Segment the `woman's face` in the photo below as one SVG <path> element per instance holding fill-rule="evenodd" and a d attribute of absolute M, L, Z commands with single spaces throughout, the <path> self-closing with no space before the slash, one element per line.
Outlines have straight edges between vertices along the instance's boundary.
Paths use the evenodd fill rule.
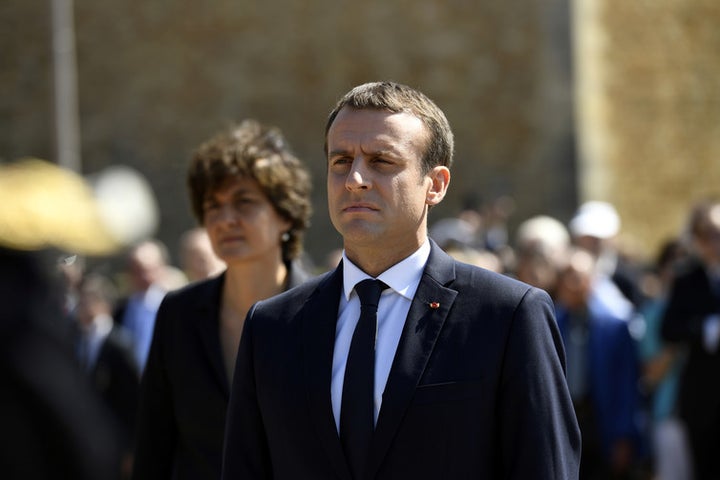
<path fill-rule="evenodd" d="M 208 195 L 203 203 L 204 219 L 203 224 L 207 231 L 214 251 L 218 257 L 228 264 L 265 260 L 281 257 L 281 236 L 290 229 L 291 223 L 280 216 L 254 179 L 243 177 L 236 177 L 229 180 L 220 188 Z"/>

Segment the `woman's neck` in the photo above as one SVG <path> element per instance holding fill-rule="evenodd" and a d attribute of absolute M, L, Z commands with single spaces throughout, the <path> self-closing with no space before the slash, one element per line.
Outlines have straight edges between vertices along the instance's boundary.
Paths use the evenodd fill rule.
<path fill-rule="evenodd" d="M 285 288 L 289 272 L 287 266 L 280 260 L 268 263 L 251 263 L 239 265 L 229 265 L 226 272 L 223 293 L 223 301 L 224 307 L 244 316 L 252 305 L 261 299 L 265 299 L 282 292 Z"/>

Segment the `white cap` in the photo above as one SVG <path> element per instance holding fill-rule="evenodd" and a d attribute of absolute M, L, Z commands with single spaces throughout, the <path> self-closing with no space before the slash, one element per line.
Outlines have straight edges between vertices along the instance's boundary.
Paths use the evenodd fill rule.
<path fill-rule="evenodd" d="M 520 250 L 532 246 L 542 248 L 544 253 L 554 256 L 561 255 L 570 244 L 570 236 L 567 229 L 563 223 L 552 217 L 545 215 L 537 215 L 522 222 L 518 227 L 515 239 L 516 248 Z"/>
<path fill-rule="evenodd" d="M 610 203 L 599 201 L 590 201 L 582 204 L 569 224 L 569 228 L 572 235 L 576 237 L 583 236 L 590 236 L 603 239 L 608 239 L 613 237 L 619 233 L 620 227 L 620 219 L 616 210 Z"/>

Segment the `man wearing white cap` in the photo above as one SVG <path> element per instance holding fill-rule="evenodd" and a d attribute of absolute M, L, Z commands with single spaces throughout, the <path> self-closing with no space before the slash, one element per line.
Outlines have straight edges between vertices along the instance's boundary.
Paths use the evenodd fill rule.
<path fill-rule="evenodd" d="M 592 253 L 597 258 L 597 271 L 600 276 L 610 280 L 609 284 L 599 282 L 598 288 L 603 291 L 603 296 L 610 298 L 613 303 L 621 308 L 630 308 L 637 307 L 642 300 L 638 285 L 638 275 L 630 264 L 619 254 L 616 243 L 616 239 L 620 231 L 621 225 L 620 218 L 614 206 L 608 202 L 598 201 L 588 201 L 580 206 L 575 215 L 569 223 L 569 228 L 574 244 Z M 632 304 L 623 306 L 624 302 L 622 298 L 616 298 L 619 293 Z"/>

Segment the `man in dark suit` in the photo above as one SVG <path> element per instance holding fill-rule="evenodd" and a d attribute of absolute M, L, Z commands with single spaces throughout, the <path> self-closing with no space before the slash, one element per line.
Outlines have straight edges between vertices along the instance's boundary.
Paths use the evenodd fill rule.
<path fill-rule="evenodd" d="M 116 292 L 108 278 L 91 272 L 82 279 L 78 289 L 78 304 L 76 313 L 79 329 L 77 348 L 78 358 L 92 385 L 102 399 L 112 415 L 118 440 L 123 449 L 122 478 L 129 478 L 132 466 L 133 439 L 139 394 L 140 372 L 134 357 L 132 340 L 128 333 L 120 326 L 115 324 L 111 314 Z"/>
<path fill-rule="evenodd" d="M 427 237 L 427 210 L 442 201 L 448 188 L 453 148 L 453 136 L 443 112 L 421 92 L 399 84 L 384 82 L 360 85 L 344 96 L 330 115 L 326 128 L 329 212 L 334 225 L 343 237 L 344 255 L 338 268 L 297 288 L 255 305 L 247 317 L 238 354 L 227 418 L 223 472 L 223 479 L 461 479 L 466 478 L 577 479 L 579 466 L 580 436 L 565 378 L 565 356 L 551 301 L 545 292 L 494 273 L 453 260 Z M 370 362 L 362 369 L 358 355 L 367 325 L 372 325 Z M 358 282 L 378 278 L 380 299 L 365 300 L 365 288 Z M 368 305 L 373 302 L 377 307 L 376 317 Z"/>
<path fill-rule="evenodd" d="M 691 215 L 689 228 L 693 243 L 696 259 L 679 272 L 672 286 L 662 325 L 662 335 L 667 341 L 686 346 L 688 356 L 682 376 L 679 394 L 679 415 L 686 422 L 694 463 L 694 473 L 697 480 L 720 479 L 720 383 L 718 377 L 720 366 L 720 201 L 703 202 L 695 207 Z"/>

